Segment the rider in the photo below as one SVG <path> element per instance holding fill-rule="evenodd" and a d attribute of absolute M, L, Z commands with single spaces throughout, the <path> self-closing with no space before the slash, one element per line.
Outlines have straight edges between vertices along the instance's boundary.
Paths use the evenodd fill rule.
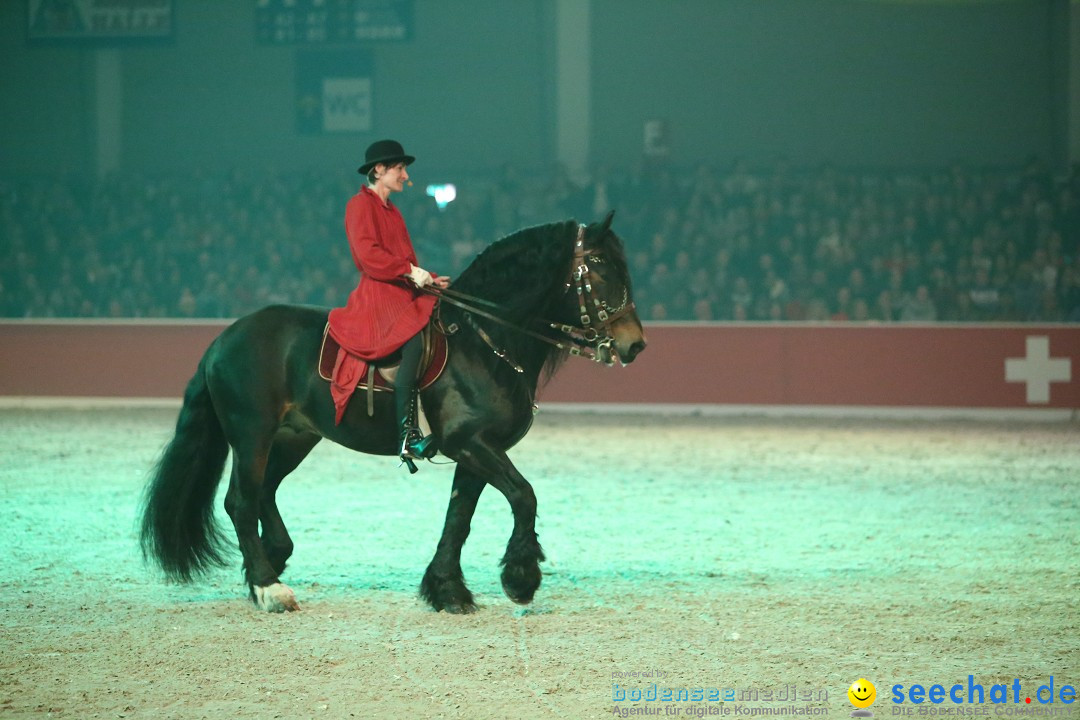
<path fill-rule="evenodd" d="M 395 404 L 399 441 L 399 454 L 402 459 L 429 457 L 435 453 L 432 437 L 423 437 L 412 411 L 417 400 L 416 376 L 422 350 L 421 332 L 432 314 L 435 298 L 419 291 L 425 286 L 448 287 L 449 279 L 428 272 L 420 267 L 401 213 L 389 200 L 390 193 L 401 192 L 409 178 L 407 168 L 416 158 L 405 153 L 401 144 L 393 140 L 379 140 L 366 149 L 364 164 L 357 169 L 369 182 L 347 204 L 345 222 L 350 249 L 362 277 L 344 307 L 333 309 L 329 315 L 329 332 L 345 352 L 339 355 L 332 388 L 339 422 L 356 380 L 355 368 L 350 388 L 339 376 L 346 353 L 365 361 L 375 361 L 401 349 L 401 363 L 395 379 Z"/>

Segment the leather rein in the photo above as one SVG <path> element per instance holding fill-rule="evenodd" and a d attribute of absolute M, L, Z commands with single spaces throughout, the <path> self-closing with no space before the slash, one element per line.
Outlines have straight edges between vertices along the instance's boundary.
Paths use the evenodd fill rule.
<path fill-rule="evenodd" d="M 474 315 L 496 322 L 510 329 L 551 345 L 569 354 L 612 366 L 614 362 L 615 352 L 613 348 L 614 338 L 611 332 L 612 325 L 624 315 L 636 307 L 630 299 L 628 290 L 624 285 L 622 303 L 614 309 L 594 294 L 589 275 L 588 261 L 598 264 L 605 262 L 598 251 L 586 252 L 584 245 L 585 225 L 580 224 L 575 242 L 573 264 L 563 292 L 569 292 L 573 286 L 576 290 L 581 326 L 547 321 L 542 321 L 550 328 L 567 336 L 561 340 L 515 324 L 478 306 L 499 310 L 499 305 L 485 299 L 458 292 L 449 288 L 439 289 L 428 286 L 421 290 L 466 311 L 465 320 L 491 349 L 494 354 L 520 373 L 524 371 L 504 350 L 497 347 L 491 338 L 475 320 Z M 458 331 L 457 323 L 453 323 L 443 329 L 450 336 Z M 606 350 L 607 360 L 602 359 L 601 349 Z"/>

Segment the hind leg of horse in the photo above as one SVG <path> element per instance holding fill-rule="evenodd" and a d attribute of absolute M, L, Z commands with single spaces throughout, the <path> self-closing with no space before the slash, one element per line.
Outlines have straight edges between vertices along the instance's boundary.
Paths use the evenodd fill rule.
<path fill-rule="evenodd" d="M 510 504 L 514 519 L 514 528 L 501 562 L 502 566 L 501 580 L 504 591 L 509 598 L 520 605 L 530 603 L 542 580 L 542 574 L 538 564 L 545 559 L 535 531 L 536 497 L 531 485 L 514 466 L 504 452 L 477 441 L 462 450 L 458 459 L 459 463 L 475 469 L 490 484 L 502 493 Z"/>
<path fill-rule="evenodd" d="M 260 507 L 270 443 L 269 439 L 264 442 L 243 443 L 234 445 L 234 461 L 230 485 L 225 500 L 225 508 L 233 522 L 243 558 L 244 572 L 252 601 L 261 609 L 274 612 L 299 609 L 295 596 L 289 588 L 278 581 L 278 575 L 268 557 L 258 533 Z"/>
<path fill-rule="evenodd" d="M 471 522 L 478 499 L 486 483 L 480 476 L 464 465 L 458 465 L 454 476 L 453 487 L 442 534 L 435 554 L 426 571 L 420 587 L 420 595 L 437 611 L 444 610 L 451 613 L 471 613 L 477 609 L 472 594 L 465 585 L 460 565 L 461 549 L 469 534 Z"/>
<path fill-rule="evenodd" d="M 277 575 L 282 575 L 287 562 L 293 551 L 294 546 L 276 504 L 276 492 L 282 480 L 298 466 L 320 440 L 321 436 L 309 433 L 295 433 L 287 430 L 281 432 L 276 436 L 268 457 L 265 479 L 260 497 L 260 507 L 259 518 L 262 531 L 261 538 L 263 546 L 272 567 Z"/>

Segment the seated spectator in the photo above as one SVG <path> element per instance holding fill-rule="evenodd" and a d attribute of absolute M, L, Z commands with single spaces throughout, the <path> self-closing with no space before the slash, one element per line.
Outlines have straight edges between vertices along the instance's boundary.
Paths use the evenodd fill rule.
<path fill-rule="evenodd" d="M 930 296 L 929 288 L 924 284 L 917 287 L 914 294 L 908 293 L 902 297 L 900 305 L 900 315 L 899 319 L 903 322 L 920 322 L 931 323 L 937 321 L 937 310 Z"/>
<path fill-rule="evenodd" d="M 897 318 L 897 312 L 893 302 L 893 295 L 891 291 L 886 289 L 881 291 L 877 296 L 874 308 L 871 314 L 874 319 L 880 322 L 894 322 Z"/>
<path fill-rule="evenodd" d="M 830 319 L 840 322 L 851 320 L 854 313 L 853 305 L 849 288 L 842 286 L 836 292 L 833 307 L 831 308 Z"/>
<path fill-rule="evenodd" d="M 807 305 L 806 320 L 813 322 L 828 322 L 830 318 L 828 307 L 824 300 L 818 297 L 812 297 Z"/>
<path fill-rule="evenodd" d="M 712 305 L 708 299 L 704 298 L 700 298 L 694 303 L 693 310 L 695 320 L 708 322 L 714 320 L 715 316 Z"/>
<path fill-rule="evenodd" d="M 418 231 L 415 241 L 443 257 L 456 274 L 489 243 L 532 222 L 555 222 L 570 212 L 609 205 L 617 210 L 616 227 L 625 241 L 638 303 L 667 319 L 840 320 L 867 317 L 884 321 L 1079 321 L 1080 312 L 1080 170 L 1056 183 L 1046 174 L 1036 183 L 1023 171 L 975 174 L 958 167 L 924 176 L 901 172 L 858 175 L 829 166 L 802 172 L 785 165 L 769 174 L 758 173 L 742 158 L 724 171 L 702 164 L 690 171 L 602 168 L 583 190 L 558 167 L 542 172 L 505 167 L 502 177 L 477 176 L 459 184 L 459 199 L 443 210 L 421 192 L 403 193 L 398 206 Z M 67 179 L 0 181 L 0 313 L 9 317 L 130 316 L 239 316 L 274 301 L 333 305 L 350 290 L 350 262 L 341 237 L 340 187 L 356 180 L 304 173 L 249 177 L 242 173 L 143 177 L 123 174 L 85 187 Z"/>
<path fill-rule="evenodd" d="M 990 282 L 988 268 L 980 265 L 976 270 L 974 284 L 967 292 L 976 318 L 983 320 L 991 320 L 996 316 L 1000 298 L 998 290 Z"/>
<path fill-rule="evenodd" d="M 852 301 L 852 313 L 851 320 L 857 322 L 870 322 L 872 319 L 868 303 L 864 298 L 858 297 Z"/>
<path fill-rule="evenodd" d="M 733 308 L 737 306 L 742 308 L 744 315 L 754 302 L 754 297 L 749 285 L 749 283 L 745 277 L 740 276 L 735 278 L 733 286 L 729 296 L 730 303 Z"/>

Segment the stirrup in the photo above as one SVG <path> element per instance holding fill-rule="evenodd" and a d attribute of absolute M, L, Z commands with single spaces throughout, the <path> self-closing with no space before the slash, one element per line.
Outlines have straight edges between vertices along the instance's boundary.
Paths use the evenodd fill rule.
<path fill-rule="evenodd" d="M 411 475 L 418 471 L 413 459 L 428 459 L 434 456 L 436 452 L 435 438 L 431 435 L 426 436 L 415 426 L 403 428 L 399 453 L 399 457 L 408 468 Z"/>
<path fill-rule="evenodd" d="M 413 459 L 428 459 L 436 455 L 437 449 L 434 436 L 424 436 L 417 423 L 419 394 L 414 385 L 409 390 L 409 400 L 406 416 L 400 419 L 400 437 L 399 456 L 402 462 L 408 467 L 410 474 L 418 472 Z M 403 392 L 402 388 L 396 388 L 394 392 Z"/>

